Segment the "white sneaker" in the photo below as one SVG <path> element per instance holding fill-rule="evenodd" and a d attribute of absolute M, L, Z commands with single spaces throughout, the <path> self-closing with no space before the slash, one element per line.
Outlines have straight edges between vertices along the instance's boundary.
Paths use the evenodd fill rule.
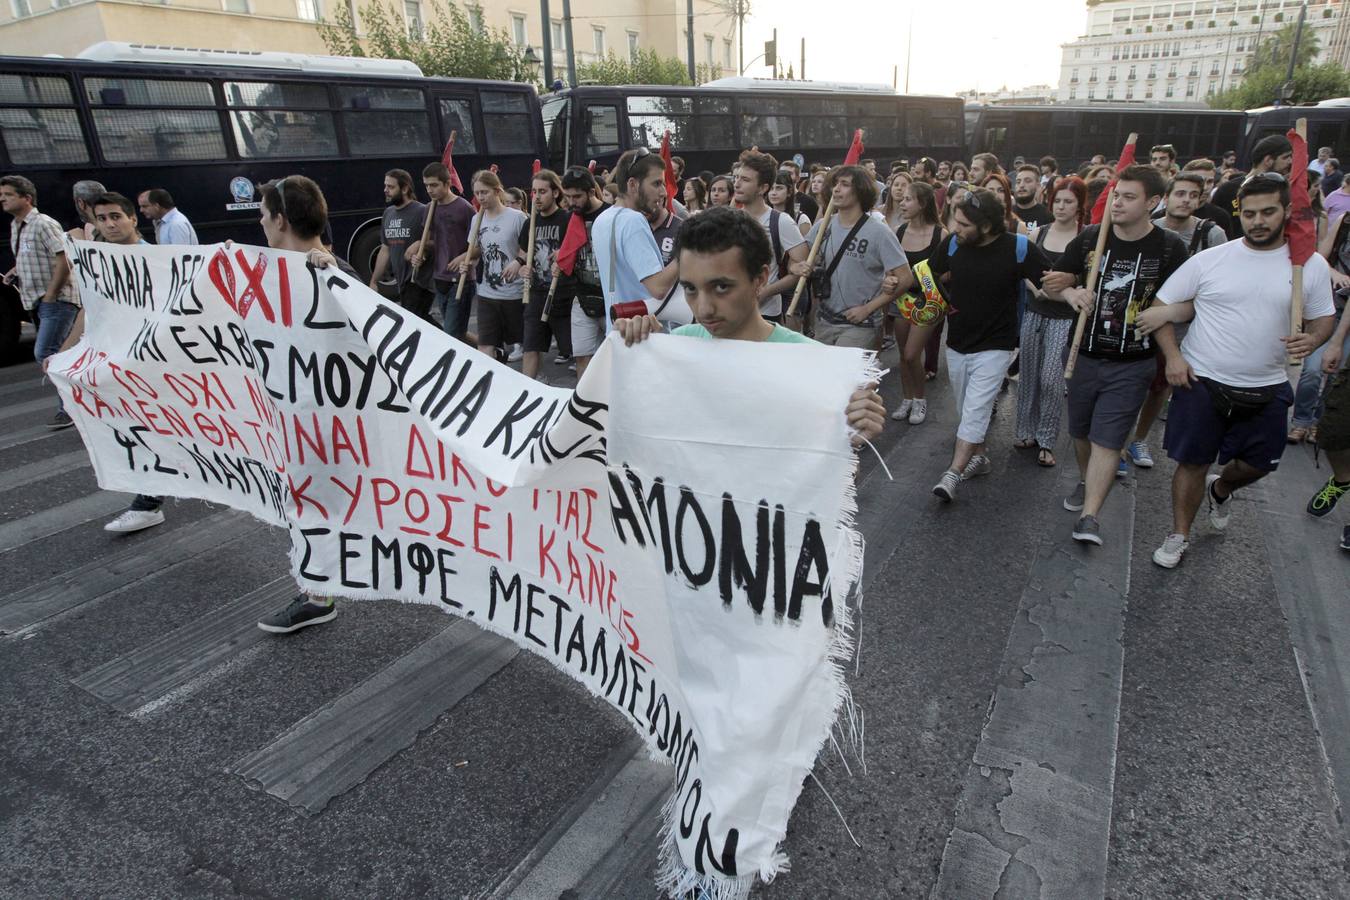
<path fill-rule="evenodd" d="M 1210 524 L 1218 531 L 1223 531 L 1228 526 L 1231 516 L 1233 495 L 1219 503 L 1212 491 L 1214 483 L 1220 479 L 1220 474 L 1211 474 L 1206 477 L 1205 496 Z"/>
<path fill-rule="evenodd" d="M 891 415 L 891 419 L 897 421 L 902 421 L 908 418 L 915 401 L 911 399 L 907 398 L 902 400 L 899 406 Z"/>
<path fill-rule="evenodd" d="M 161 524 L 166 520 L 162 510 L 142 511 L 128 509 L 104 526 L 104 531 L 116 533 L 131 533 Z"/>
<path fill-rule="evenodd" d="M 506 361 L 513 363 L 523 360 L 523 348 L 521 344 L 513 344 L 510 352 Z"/>
<path fill-rule="evenodd" d="M 961 480 L 969 480 L 975 477 L 990 474 L 992 470 L 992 464 L 988 457 L 983 455 L 975 455 L 971 459 L 961 474 Z"/>
<path fill-rule="evenodd" d="M 1188 541 L 1185 536 L 1176 533 L 1172 533 L 1167 535 L 1162 545 L 1156 549 L 1152 555 L 1153 562 L 1162 567 L 1171 569 L 1179 565 L 1185 552 L 1189 545 Z"/>
<path fill-rule="evenodd" d="M 955 499 L 958 487 L 961 481 L 961 476 L 949 469 L 944 472 L 939 481 L 932 489 L 933 494 L 939 497 L 945 502 L 951 502 Z"/>
<path fill-rule="evenodd" d="M 908 422 L 912 425 L 922 424 L 926 420 L 927 404 L 926 399 L 914 399 L 912 408 L 909 413 Z"/>

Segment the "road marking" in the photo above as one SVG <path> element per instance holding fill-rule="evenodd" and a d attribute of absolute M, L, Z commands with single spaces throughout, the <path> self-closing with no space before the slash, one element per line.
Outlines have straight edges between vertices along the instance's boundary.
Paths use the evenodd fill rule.
<path fill-rule="evenodd" d="M 132 713 L 174 694 L 189 683 L 263 640 L 276 639 L 256 627 L 259 618 L 281 607 L 297 593 L 293 578 L 286 575 L 210 611 L 152 642 L 114 659 L 77 677 L 73 683 L 124 713 Z"/>
<path fill-rule="evenodd" d="M 0 407 L 0 421 L 32 415 L 43 410 L 50 410 L 53 406 L 52 400 L 49 396 L 9 406 Z"/>
<path fill-rule="evenodd" d="M 12 432 L 0 439 L 0 450 L 5 450 L 24 445 L 52 437 L 68 429 L 51 429 L 45 423 L 24 429 Z"/>
<path fill-rule="evenodd" d="M 394 755 L 411 745 L 442 713 L 473 692 L 515 657 L 520 650 L 514 643 L 458 618 L 449 626 L 339 698 L 294 725 L 270 745 L 239 760 L 226 770 L 308 816 L 321 812 L 331 800 L 359 784 Z"/>
<path fill-rule="evenodd" d="M 90 494 L 0 525 L 0 552 L 11 550 L 39 539 L 47 537 L 126 508 L 132 498 L 130 494 L 100 491 Z"/>
<path fill-rule="evenodd" d="M 78 450 L 26 464 L 0 473 L 0 493 L 28 486 L 30 483 L 50 478 L 91 465 L 88 453 L 83 448 Z"/>
<path fill-rule="evenodd" d="M 1135 497 L 1133 490 L 1117 485 L 1100 517 L 1107 544 L 1088 549 L 1069 540 L 1070 515 L 1042 541 L 1009 635 L 987 719 L 970 765 L 932 897 L 1097 897 L 1104 896 L 1123 673 L 1124 613 L 1128 594 Z M 1057 482 L 1066 495 L 1077 478 L 1074 466 L 1065 466 Z"/>
<path fill-rule="evenodd" d="M 7 397 L 15 394 L 40 389 L 44 384 L 43 377 L 31 378 L 6 384 L 0 386 L 0 398 Z M 55 393 L 54 386 L 51 392 Z"/>
<path fill-rule="evenodd" d="M 1311 491 L 1321 487 L 1330 470 L 1316 471 L 1304 448 L 1289 448 L 1277 472 L 1255 485 L 1266 527 L 1262 528 L 1271 563 L 1273 583 L 1289 630 L 1297 666 L 1326 769 L 1337 820 L 1344 839 L 1350 841 L 1350 825 L 1345 818 L 1346 797 L 1350 794 L 1350 606 L 1345 602 L 1350 590 L 1350 554 L 1338 549 L 1339 531 L 1346 516 L 1333 513 L 1320 521 L 1305 512 Z M 1350 500 L 1342 499 L 1342 509 Z"/>
<path fill-rule="evenodd" d="M 128 536 L 118 539 L 126 542 L 125 546 L 16 593 L 0 605 L 0 634 L 13 634 L 110 593 L 189 561 L 200 554 L 217 549 L 265 526 L 250 516 L 230 510 L 168 530 L 154 530 L 149 534 Z"/>

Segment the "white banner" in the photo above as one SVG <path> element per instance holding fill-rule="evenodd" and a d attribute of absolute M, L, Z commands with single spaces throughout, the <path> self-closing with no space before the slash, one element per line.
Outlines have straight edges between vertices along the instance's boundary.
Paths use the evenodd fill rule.
<path fill-rule="evenodd" d="M 658 337 L 631 349 L 610 337 L 574 392 L 533 382 L 387 302 L 335 269 L 314 269 L 302 255 L 248 247 L 125 247 L 77 241 L 69 251 L 88 319 L 84 339 L 50 366 L 105 489 L 196 498 L 231 505 L 288 530 L 297 584 L 314 594 L 427 602 L 508 637 L 576 679 L 631 722 L 656 756 L 673 764 L 675 788 L 666 809 L 659 886 L 675 895 L 699 886 L 718 898 L 746 896 L 756 875 L 767 881 L 787 866 L 779 844 L 797 796 L 848 695 L 839 664 L 849 651 L 846 596 L 861 564 L 861 544 L 851 530 L 853 466 L 843 413 L 850 393 L 876 374 L 862 351 Z"/>

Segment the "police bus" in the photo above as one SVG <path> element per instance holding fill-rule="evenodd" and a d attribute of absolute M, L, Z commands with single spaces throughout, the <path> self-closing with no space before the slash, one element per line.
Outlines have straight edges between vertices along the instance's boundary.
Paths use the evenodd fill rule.
<path fill-rule="evenodd" d="M 201 241 L 263 242 L 258 216 L 258 185 L 289 174 L 306 174 L 322 186 L 328 202 L 335 248 L 367 278 L 379 243 L 383 172 L 396 167 L 408 169 L 420 184 L 420 168 L 440 155 L 450 131 L 456 131 L 455 167 L 466 182 L 474 170 L 496 163 L 506 184 L 526 184 L 533 159 L 541 156 L 543 136 L 537 94 L 528 84 L 425 77 L 412 62 L 268 52 L 191 50 L 106 42 L 91 46 L 76 59 L 0 57 L 0 172 L 22 174 L 36 182 L 39 208 L 68 226 L 78 223 L 71 196 L 73 182 L 90 178 L 132 198 L 148 188 L 166 188 L 194 225 Z M 0 324 L 0 348 L 18 333 L 12 302 L 6 302 Z M 8 216 L 0 226 L 0 271 L 9 269 Z"/>
<path fill-rule="evenodd" d="M 1001 105 L 972 106 L 969 115 L 973 125 L 969 138 L 969 153 L 994 152 L 1006 168 L 1017 155 L 1034 164 L 1045 154 L 1056 158 L 1062 172 L 1070 172 L 1098 153 L 1114 159 L 1131 133 L 1137 133 L 1139 158 L 1146 162 L 1148 148 L 1161 144 L 1172 144 L 1182 162 L 1201 157 L 1219 159 L 1225 151 L 1241 149 L 1246 114 L 1240 111 L 1199 109 L 1149 108 L 1133 105 L 1092 104 L 1088 105 L 1005 106 Z"/>
<path fill-rule="evenodd" d="M 1260 139 L 1271 134 L 1285 134 L 1294 127 L 1299 118 L 1307 120 L 1307 140 L 1310 157 L 1315 157 L 1318 147 L 1333 147 L 1333 155 L 1343 159 L 1350 157 L 1350 98 L 1326 99 L 1313 105 L 1268 107 L 1248 111 L 1245 146 L 1248 150 Z M 1245 165 L 1250 162 L 1245 153 L 1240 161 Z"/>
<path fill-rule="evenodd" d="M 891 159 L 927 157 L 952 159 L 963 153 L 963 102 L 955 97 L 899 95 L 886 86 L 856 83 L 796 82 L 736 77 L 712 81 L 696 87 L 583 85 L 546 95 L 541 102 L 549 165 L 560 171 L 570 165 L 586 165 L 592 160 L 610 169 L 623 151 L 640 146 L 656 149 L 668 131 L 674 151 L 686 161 L 686 172 L 725 172 L 742 149 L 754 146 L 784 161 L 800 153 L 809 162 L 838 163 L 848 150 L 855 128 L 864 130 L 865 156 L 877 159 L 883 172 Z"/>

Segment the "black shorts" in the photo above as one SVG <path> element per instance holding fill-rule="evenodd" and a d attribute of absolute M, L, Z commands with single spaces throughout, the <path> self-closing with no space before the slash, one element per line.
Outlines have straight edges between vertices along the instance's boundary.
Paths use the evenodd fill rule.
<path fill-rule="evenodd" d="M 434 295 L 432 290 L 422 287 L 411 280 L 400 287 L 397 298 L 399 305 L 415 315 L 428 321 L 433 321 L 430 312 Z"/>
<path fill-rule="evenodd" d="M 1112 450 L 1121 450 L 1129 440 L 1141 408 L 1146 399 L 1156 371 L 1154 358 L 1132 361 L 1105 360 L 1079 355 L 1072 378 L 1068 382 L 1067 414 L 1069 435 L 1075 439 L 1088 439 L 1094 444 Z"/>
<path fill-rule="evenodd" d="M 1324 412 L 1319 421 L 1317 442 L 1320 449 L 1325 451 L 1334 452 L 1350 450 L 1350 370 L 1346 370 L 1331 378 L 1324 396 Z"/>
<path fill-rule="evenodd" d="M 522 299 L 499 299 L 483 297 L 480 293 L 478 297 L 477 330 L 479 346 L 502 346 L 521 343 L 523 338 L 523 317 L 524 305 Z"/>
<path fill-rule="evenodd" d="M 547 352 L 553 339 L 557 338 L 560 354 L 566 357 L 572 357 L 571 326 L 571 298 L 562 298 L 555 295 L 548 320 L 541 320 L 548 289 L 530 290 L 529 301 L 525 307 L 523 329 L 523 351 L 528 352 Z"/>
<path fill-rule="evenodd" d="M 1164 444 L 1170 458 L 1181 464 L 1207 466 L 1217 461 L 1221 465 L 1237 458 L 1260 472 L 1271 472 L 1277 468 L 1286 446 L 1288 410 L 1294 399 L 1292 388 L 1286 383 L 1281 385 L 1275 397 L 1259 412 L 1247 419 L 1235 420 L 1225 418 L 1216 411 L 1210 392 L 1203 384 L 1196 382 L 1187 387 L 1174 387 L 1167 422 Z"/>

